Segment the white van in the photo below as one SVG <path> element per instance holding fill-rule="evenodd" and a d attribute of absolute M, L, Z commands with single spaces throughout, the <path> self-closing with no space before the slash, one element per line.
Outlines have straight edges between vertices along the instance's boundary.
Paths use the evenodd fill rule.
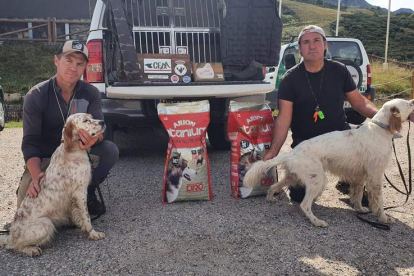
<path fill-rule="evenodd" d="M 350 72 L 361 94 L 368 99 L 372 101 L 374 100 L 375 90 L 371 85 L 371 70 L 369 60 L 365 49 L 361 41 L 357 39 L 349 38 L 327 37 L 328 49 L 326 58 L 338 61 L 344 63 Z M 267 95 L 266 99 L 270 101 L 272 105 L 272 108 L 277 108 L 277 90 L 280 83 L 281 79 L 285 72 L 301 61 L 301 57 L 299 53 L 298 44 L 297 40 L 281 46 L 279 66 L 274 69 L 270 69 L 270 71 L 276 70 L 277 74 L 275 81 L 275 90 Z M 360 124 L 364 122 L 366 118 L 351 108 L 349 101 L 344 101 L 344 107 L 347 118 L 347 122 L 353 124 Z"/>

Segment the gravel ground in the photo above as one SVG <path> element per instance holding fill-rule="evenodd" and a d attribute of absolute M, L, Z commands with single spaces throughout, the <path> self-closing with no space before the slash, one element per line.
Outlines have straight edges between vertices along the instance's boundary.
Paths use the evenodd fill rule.
<path fill-rule="evenodd" d="M 337 180 L 330 176 L 330 185 L 314 205 L 314 213 L 329 223 L 328 229 L 314 228 L 299 209 L 298 205 L 289 203 L 287 196 L 282 194 L 276 204 L 268 204 L 263 196 L 239 201 L 230 197 L 229 172 L 229 152 L 219 152 L 209 148 L 214 198 L 213 202 L 186 202 L 167 205 L 161 203 L 162 177 L 166 154 L 166 138 L 157 132 L 132 129 L 127 133 L 116 133 L 115 140 L 120 148 L 121 157 L 111 174 L 109 184 L 102 188 L 108 207 L 107 214 L 94 223 L 95 229 L 105 232 L 106 238 L 101 241 L 90 241 L 79 230 L 71 228 L 60 229 L 51 244 L 45 248 L 40 258 L 30 258 L 8 251 L 1 250 L 0 275 L 210 275 L 414 275 L 414 204 L 412 199 L 403 207 L 387 211 L 396 221 L 389 231 L 379 230 L 358 220 L 354 211 L 345 203 L 348 197 L 341 194 L 333 187 Z M 0 226 L 11 221 L 15 210 L 15 191 L 24 166 L 20 148 L 22 129 L 5 129 L 0 135 Z M 386 206 L 404 203 L 404 197 L 384 183 L 384 200 Z M 407 166 L 405 139 L 398 139 L 396 143 L 403 168 Z M 386 172 L 393 182 L 402 185 L 398 177 L 398 171 L 394 161 Z M 290 148 L 285 145 L 282 151 L 286 151 Z"/>

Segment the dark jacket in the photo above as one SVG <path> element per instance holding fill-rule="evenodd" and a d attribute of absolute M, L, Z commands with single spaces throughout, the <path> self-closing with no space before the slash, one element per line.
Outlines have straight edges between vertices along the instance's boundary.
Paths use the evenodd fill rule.
<path fill-rule="evenodd" d="M 276 1 L 272 0 L 226 0 L 226 15 L 221 24 L 221 48 L 222 62 L 224 66 L 239 65 L 248 65 L 253 60 L 268 66 L 275 66 L 278 64 L 282 33 L 282 25 L 276 6 Z"/>
<path fill-rule="evenodd" d="M 27 94 L 24 99 L 23 114 L 23 133 L 22 150 L 25 162 L 32 157 L 49 158 L 60 144 L 64 123 L 68 116 L 68 106 L 61 95 L 61 91 L 56 82 L 56 77 L 53 78 L 34 86 Z M 78 81 L 74 91 L 74 97 L 70 109 L 69 115 L 76 113 L 90 113 L 94 118 L 103 120 L 102 105 L 102 100 L 99 90 L 95 87 L 83 81 Z"/>

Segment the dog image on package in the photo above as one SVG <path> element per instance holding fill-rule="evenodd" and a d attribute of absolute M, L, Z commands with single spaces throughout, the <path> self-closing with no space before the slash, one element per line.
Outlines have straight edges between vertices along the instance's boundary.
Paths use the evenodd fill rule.
<path fill-rule="evenodd" d="M 159 118 L 163 123 L 169 135 L 169 142 L 167 150 L 167 156 L 164 174 L 164 179 L 162 197 L 163 203 L 170 203 L 178 201 L 205 200 L 213 200 L 211 181 L 209 158 L 208 159 L 206 144 L 206 132 L 210 118 L 208 101 L 201 101 L 199 102 L 171 103 L 161 103 L 157 106 Z"/>
<path fill-rule="evenodd" d="M 270 147 L 274 122 L 270 107 L 265 103 L 244 102 L 230 101 L 227 130 L 229 139 L 231 142 L 231 159 L 230 176 L 232 196 L 237 199 L 261 195 L 265 195 L 270 185 L 272 185 L 277 178 L 277 173 L 276 169 L 270 170 L 261 178 L 253 189 L 244 187 L 243 183 L 244 177 L 248 171 L 256 161 L 260 160 L 264 157 L 265 153 Z"/>

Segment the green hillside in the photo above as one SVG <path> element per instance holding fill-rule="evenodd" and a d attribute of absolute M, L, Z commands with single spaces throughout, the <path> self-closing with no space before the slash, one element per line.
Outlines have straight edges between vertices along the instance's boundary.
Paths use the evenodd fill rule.
<path fill-rule="evenodd" d="M 387 15 L 377 14 L 370 16 L 357 12 L 352 14 L 346 15 L 341 19 L 341 27 L 339 31 L 340 36 L 350 37 L 352 36 L 361 40 L 366 47 L 368 53 L 380 56 L 384 56 L 386 37 Z M 392 16 L 390 20 L 389 43 L 389 47 L 388 56 L 396 60 L 413 62 L 414 58 L 414 17 L 402 14 L 397 16 Z M 335 29 L 335 24 L 331 23 L 331 29 Z"/>
<path fill-rule="evenodd" d="M 316 5 L 290 0 L 284 0 L 282 3 L 282 11 L 283 33 L 283 38 L 288 39 L 292 36 L 297 36 L 301 30 L 305 25 L 314 24 L 318 25 L 323 28 L 327 33 L 327 35 L 332 35 L 330 32 L 330 24 L 336 20 L 336 10 L 331 8 L 321 7 Z"/>
<path fill-rule="evenodd" d="M 369 10 L 365 9 L 347 9 L 341 12 L 339 36 L 357 38 L 361 40 L 364 44 L 368 53 L 384 57 L 387 20 L 387 14 L 374 8 Z M 321 26 L 329 37 L 335 35 L 337 10 L 330 7 L 324 7 L 292 0 L 284 0 L 282 3 L 282 21 L 284 26 L 283 35 L 284 40 L 288 40 L 292 36 L 297 36 L 300 31 L 305 25 L 314 24 Z M 391 16 L 390 25 L 389 50 L 388 54 L 389 58 L 410 62 L 414 61 L 414 15 L 401 14 Z"/>

